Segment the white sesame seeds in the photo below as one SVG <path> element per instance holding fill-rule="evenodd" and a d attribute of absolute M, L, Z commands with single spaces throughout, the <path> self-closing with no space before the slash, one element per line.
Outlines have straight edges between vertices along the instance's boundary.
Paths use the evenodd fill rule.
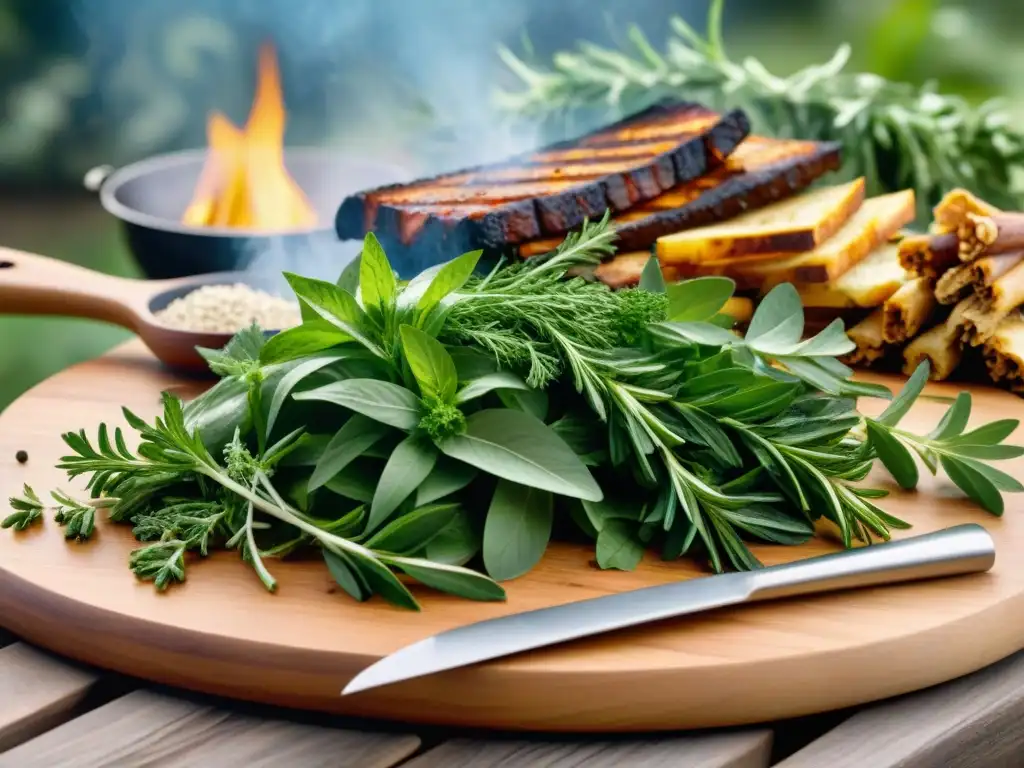
<path fill-rule="evenodd" d="M 155 313 L 155 317 L 165 325 L 186 331 L 232 334 L 255 323 L 264 330 L 280 330 L 298 325 L 302 322 L 298 304 L 239 283 L 230 285 L 211 285 L 203 286 L 169 303 L 167 307 Z"/>

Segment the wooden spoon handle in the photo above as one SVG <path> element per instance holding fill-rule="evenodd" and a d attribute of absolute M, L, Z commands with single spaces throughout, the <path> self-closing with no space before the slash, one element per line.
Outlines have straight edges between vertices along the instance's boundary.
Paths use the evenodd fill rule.
<path fill-rule="evenodd" d="M 88 318 L 113 323 L 134 331 L 138 323 L 141 281 L 115 277 L 54 259 L 0 247 L 0 314 L 25 314 Z"/>

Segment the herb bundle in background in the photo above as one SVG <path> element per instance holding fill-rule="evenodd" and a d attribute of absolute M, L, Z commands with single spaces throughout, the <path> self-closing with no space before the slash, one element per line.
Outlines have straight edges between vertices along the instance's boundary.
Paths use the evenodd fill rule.
<path fill-rule="evenodd" d="M 971 396 L 961 393 L 932 432 L 920 437 L 898 426 L 928 380 L 922 365 L 879 418 L 865 418 L 856 410 L 856 397 L 893 397 L 887 388 L 852 381 L 852 371 L 836 359 L 853 348 L 839 319 L 813 338 L 803 339 L 804 315 L 796 290 L 785 283 L 764 297 L 742 337 L 722 310 L 733 291 L 732 281 L 712 276 L 666 286 L 653 258 L 638 288 L 618 291 L 570 274 L 594 265 L 615 250 L 607 216 L 569 236 L 556 252 L 477 275 L 479 252 L 468 253 L 400 284 L 373 234 L 367 235 L 361 255 L 334 284 L 290 274 L 288 279 L 303 308 L 304 324 L 266 339 L 258 327 L 239 333 L 224 349 L 203 351 L 220 382 L 187 405 L 167 393 L 162 415 L 151 423 L 124 412 L 140 443 L 131 449 L 120 429 L 65 434 L 70 453 L 58 464 L 70 477 L 87 476 L 92 499 L 82 501 L 55 490 L 56 520 L 73 540 L 90 536 L 98 510 L 132 527 L 142 546 L 131 554 L 131 570 L 161 589 L 185 578 L 189 563 L 217 549 L 236 550 L 269 590 L 276 589 L 271 560 L 317 554 L 340 586 L 359 601 L 378 595 L 405 608 L 419 607 L 402 574 L 425 585 L 475 600 L 503 599 L 500 581 L 526 574 L 541 559 L 552 537 L 592 541 L 600 568 L 634 569 L 649 548 L 668 560 L 693 556 L 717 571 L 760 567 L 748 543 L 800 544 L 822 519 L 834 525 L 846 545 L 888 539 L 891 529 L 909 526 L 875 504 L 886 492 L 859 485 L 878 458 L 904 488 L 918 484 L 917 456 L 932 473 L 940 468 L 970 497 L 994 515 L 1003 513 L 1002 491 L 1024 491 L 1023 485 L 986 462 L 1024 455 L 1024 448 L 1003 444 L 1018 422 L 1004 419 L 966 432 Z M 4 526 L 20 529 L 39 522 L 43 502 L 27 487 Z"/>
<path fill-rule="evenodd" d="M 751 118 L 754 131 L 777 137 L 842 142 L 846 177 L 865 176 L 874 187 L 869 194 L 913 188 L 923 213 L 951 188 L 964 187 L 1006 210 L 1024 208 L 1024 135 L 999 99 L 976 106 L 957 96 L 938 93 L 933 85 L 918 86 L 886 80 L 878 75 L 845 71 L 851 48 L 842 45 L 827 63 L 808 66 L 785 78 L 770 73 L 757 59 L 731 60 L 726 53 L 721 26 L 724 0 L 711 0 L 707 34 L 702 36 L 678 16 L 671 20 L 671 33 L 663 52 L 656 49 L 636 26 L 627 31 L 632 50 L 613 50 L 582 42 L 575 51 L 556 52 L 549 67 L 528 63 L 505 47 L 498 54 L 526 87 L 520 91 L 498 93 L 500 106 L 521 117 L 572 121 L 575 115 L 599 112 L 603 118 L 626 116 L 666 97 L 688 99 L 716 109 L 742 108 Z"/>

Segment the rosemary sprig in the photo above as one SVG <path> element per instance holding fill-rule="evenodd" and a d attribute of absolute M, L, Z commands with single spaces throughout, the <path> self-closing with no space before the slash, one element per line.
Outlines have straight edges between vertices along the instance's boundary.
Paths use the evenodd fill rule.
<path fill-rule="evenodd" d="M 22 497 L 9 497 L 9 503 L 13 511 L 0 522 L 0 528 L 6 529 L 10 528 L 16 531 L 23 531 L 42 520 L 44 506 L 33 489 L 26 484 L 23 488 Z"/>
<path fill-rule="evenodd" d="M 851 48 L 843 44 L 829 61 L 802 69 L 786 78 L 774 75 L 752 57 L 737 62 L 726 54 L 721 28 L 724 0 L 712 0 L 707 31 L 704 37 L 679 17 L 673 18 L 665 51 L 659 52 L 636 26 L 627 31 L 632 51 L 609 50 L 584 41 L 575 51 L 556 52 L 549 68 L 529 64 L 505 47 L 498 54 L 526 86 L 522 91 L 498 93 L 498 105 L 523 117 L 572 119 L 582 111 L 622 116 L 667 97 L 696 101 L 717 109 L 742 108 L 749 113 L 755 130 L 772 136 L 842 141 L 846 176 L 865 176 L 876 191 L 914 188 L 922 208 L 933 205 L 948 189 L 964 186 L 1000 206 L 1015 208 L 1024 203 L 1024 192 L 1015 176 L 1024 166 L 1024 135 L 999 99 L 976 106 L 957 96 L 937 93 L 933 84 L 918 86 L 887 81 L 875 75 L 845 71 Z"/>

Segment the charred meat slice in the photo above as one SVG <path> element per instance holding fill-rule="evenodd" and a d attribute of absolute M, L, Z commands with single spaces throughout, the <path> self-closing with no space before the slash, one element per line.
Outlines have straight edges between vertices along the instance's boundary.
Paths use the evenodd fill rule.
<path fill-rule="evenodd" d="M 648 201 L 721 165 L 749 133 L 749 121 L 740 110 L 722 116 L 693 103 L 662 103 L 574 140 L 555 144 L 499 164 L 470 168 L 432 178 L 364 191 L 344 199 L 336 218 L 336 229 L 340 239 L 358 239 L 373 230 L 387 247 L 412 248 L 442 220 L 445 231 L 459 233 L 450 241 L 473 248 L 502 249 L 545 236 L 563 236 L 587 217 L 600 217 L 609 208 L 618 213 Z M 428 249 L 436 249 L 437 241 L 427 243 Z"/>

